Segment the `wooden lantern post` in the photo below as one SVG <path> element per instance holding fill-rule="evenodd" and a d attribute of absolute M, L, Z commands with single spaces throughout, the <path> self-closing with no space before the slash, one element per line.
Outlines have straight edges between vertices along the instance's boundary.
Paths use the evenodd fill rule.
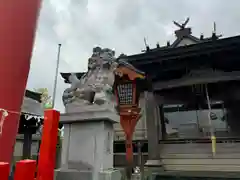
<path fill-rule="evenodd" d="M 145 76 L 136 72 L 128 67 L 120 66 L 115 71 L 116 76 L 115 77 L 115 86 L 114 84 L 115 92 L 118 104 L 118 110 L 120 117 L 120 123 L 122 127 L 125 134 L 126 148 L 126 158 L 128 165 L 128 170 L 127 174 L 129 178 L 130 177 L 132 168 L 133 166 L 133 151 L 132 140 L 133 134 L 135 130 L 135 127 L 141 115 L 140 114 L 141 108 L 139 108 L 139 102 L 140 90 L 136 87 L 138 87 L 138 79 L 141 78 L 139 79 L 145 78 Z"/>
<path fill-rule="evenodd" d="M 119 104 L 119 111 L 120 119 L 120 123 L 124 131 L 126 139 L 126 157 L 128 162 L 129 162 L 133 161 L 132 142 L 132 137 L 135 130 L 135 127 L 140 117 L 140 108 L 138 108 L 135 104 L 131 104 L 127 105 Z M 122 85 L 119 86 L 128 86 L 128 84 L 124 84 Z M 133 88 L 133 96 L 135 92 L 135 88 Z M 127 94 L 126 94 L 126 96 L 131 96 Z M 126 97 L 126 99 L 128 98 L 130 97 Z M 119 97 L 118 98 L 119 100 Z"/>

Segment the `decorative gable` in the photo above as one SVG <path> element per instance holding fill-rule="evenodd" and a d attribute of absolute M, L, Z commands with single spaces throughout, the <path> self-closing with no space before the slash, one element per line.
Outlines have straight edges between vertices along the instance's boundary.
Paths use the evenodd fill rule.
<path fill-rule="evenodd" d="M 196 44 L 196 41 L 192 41 L 194 40 L 187 38 L 189 37 L 186 37 L 182 38 L 182 39 L 178 44 L 177 43 L 175 47 L 185 46 L 193 44 Z"/>

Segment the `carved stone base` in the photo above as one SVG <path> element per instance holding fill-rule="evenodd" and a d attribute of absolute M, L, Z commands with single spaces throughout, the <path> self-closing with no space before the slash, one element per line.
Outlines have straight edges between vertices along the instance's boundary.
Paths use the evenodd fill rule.
<path fill-rule="evenodd" d="M 101 105 L 93 104 L 87 104 L 85 103 L 81 104 L 77 102 L 72 102 L 74 103 L 68 104 L 66 105 L 65 110 L 66 113 L 81 113 L 90 112 L 97 111 L 95 112 L 102 111 L 106 111 L 110 112 L 111 110 L 111 113 L 115 113 L 115 110 L 113 105 L 111 104 L 107 104 L 107 103 L 100 106 Z"/>
<path fill-rule="evenodd" d="M 60 122 L 63 124 L 69 124 L 83 122 L 98 121 L 102 121 L 104 118 L 104 121 L 108 121 L 114 123 L 118 123 L 120 122 L 120 118 L 117 114 L 107 107 L 102 107 L 91 105 L 93 106 L 89 106 L 85 105 L 87 106 L 75 107 L 70 107 L 72 108 L 70 112 L 69 111 L 63 114 L 61 114 Z"/>
<path fill-rule="evenodd" d="M 69 113 L 61 114 L 60 121 L 64 126 L 64 137 L 62 145 L 61 170 L 60 174 L 64 172 L 65 176 L 72 176 L 73 173 L 75 177 L 82 174 L 87 177 L 90 177 L 89 173 L 85 173 L 88 171 L 92 172 L 92 176 L 94 180 L 98 180 L 98 173 L 113 168 L 113 137 L 114 133 L 113 124 L 119 121 L 119 116 L 112 112 L 106 109 L 88 109 L 88 111 L 81 111 L 77 113 Z M 72 173 L 69 173 L 70 170 Z"/>

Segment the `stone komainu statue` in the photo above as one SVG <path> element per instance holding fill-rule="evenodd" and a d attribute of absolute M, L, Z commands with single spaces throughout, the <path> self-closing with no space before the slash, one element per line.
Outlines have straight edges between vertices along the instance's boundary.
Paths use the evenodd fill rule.
<path fill-rule="evenodd" d="M 66 107 L 69 105 L 85 107 L 88 106 L 102 107 L 106 106 L 106 108 L 114 108 L 114 99 L 115 99 L 112 87 L 114 82 L 114 76 L 115 78 L 114 71 L 118 64 L 115 57 L 115 51 L 107 48 L 103 49 L 99 47 L 94 47 L 92 56 L 88 59 L 88 70 L 79 80 L 76 75 L 77 74 L 72 73 L 69 77 L 69 82 L 71 83 L 71 87 L 66 89 L 63 94 L 63 102 Z"/>

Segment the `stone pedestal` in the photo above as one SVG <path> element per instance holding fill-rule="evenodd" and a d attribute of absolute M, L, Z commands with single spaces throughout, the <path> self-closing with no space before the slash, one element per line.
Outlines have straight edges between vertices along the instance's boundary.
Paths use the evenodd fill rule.
<path fill-rule="evenodd" d="M 102 109 L 92 110 L 86 111 L 86 108 L 83 112 L 74 112 L 62 114 L 61 117 L 60 122 L 64 124 L 64 137 L 63 141 L 62 146 L 61 168 L 55 173 L 62 174 L 61 176 L 67 176 L 69 180 L 73 179 L 77 180 L 76 177 L 70 177 L 74 174 L 79 177 L 80 180 L 81 172 L 89 177 L 92 172 L 92 177 L 94 180 L 98 180 L 99 176 L 99 173 L 108 170 L 113 169 L 113 142 L 114 134 L 113 123 L 119 122 L 119 117 L 113 112 L 106 109 Z M 60 175 L 56 175 L 56 179 L 59 180 Z M 66 175 L 63 175 L 64 171 Z"/>

